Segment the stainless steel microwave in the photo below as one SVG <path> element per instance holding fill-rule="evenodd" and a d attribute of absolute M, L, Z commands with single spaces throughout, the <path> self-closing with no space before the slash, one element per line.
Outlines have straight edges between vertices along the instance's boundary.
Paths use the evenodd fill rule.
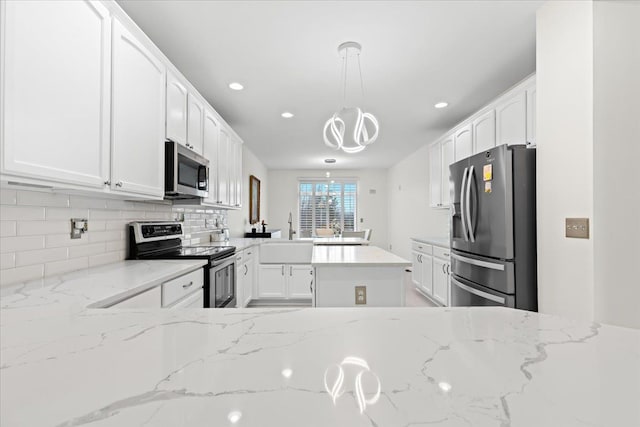
<path fill-rule="evenodd" d="M 173 141 L 167 140 L 165 143 L 165 199 L 177 199 L 206 198 L 208 195 L 209 179 L 209 161 L 204 157 Z"/>

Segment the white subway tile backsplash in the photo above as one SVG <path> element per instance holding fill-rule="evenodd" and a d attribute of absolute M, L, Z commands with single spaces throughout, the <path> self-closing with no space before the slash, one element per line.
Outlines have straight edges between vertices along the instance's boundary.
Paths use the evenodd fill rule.
<path fill-rule="evenodd" d="M 72 218 L 83 218 L 87 219 L 89 210 L 85 208 L 65 208 L 47 207 L 45 210 L 45 214 L 46 220 L 69 220 Z"/>
<path fill-rule="evenodd" d="M 78 196 L 71 195 L 69 201 L 70 199 L 70 207 L 75 208 L 85 208 L 102 209 L 106 209 L 107 207 L 105 199 L 101 199 Z"/>
<path fill-rule="evenodd" d="M 89 239 L 87 234 L 83 234 L 80 239 L 71 239 L 69 232 L 64 234 L 59 234 L 49 235 L 45 236 L 45 245 L 47 248 L 60 247 L 70 247 L 84 245 L 88 244 Z"/>
<path fill-rule="evenodd" d="M 5 205 L 15 205 L 17 201 L 17 191 L 14 190 L 0 189 L 0 204 Z"/>
<path fill-rule="evenodd" d="M 69 252 L 69 259 L 76 258 L 85 256 L 89 256 L 98 254 L 106 252 L 106 245 L 103 241 L 98 243 L 95 243 L 79 246 L 72 247 L 68 248 Z"/>
<path fill-rule="evenodd" d="M 112 231 L 103 231 L 91 232 L 87 233 L 89 237 L 89 242 L 99 242 L 112 241 L 116 241 L 121 239 L 121 232 L 116 230 Z"/>
<path fill-rule="evenodd" d="M 2 286 L 20 282 L 55 275 L 85 268 L 119 261 L 125 258 L 127 249 L 128 223 L 137 220 L 173 220 L 184 215 L 185 243 L 196 243 L 209 241 L 207 231 L 217 220 L 225 225 L 227 212 L 199 207 L 174 207 L 168 202 L 144 202 L 97 198 L 39 191 L 2 189 L 0 205 L 0 260 L 2 264 Z M 78 239 L 70 239 L 70 218 L 85 218 L 89 220 L 88 231 Z"/>
<path fill-rule="evenodd" d="M 49 221 L 17 221 L 17 235 L 20 236 L 45 235 L 52 234 L 60 234 L 65 232 L 70 233 L 71 229 L 71 224 L 69 220 L 66 221 L 62 220 L 53 220 Z"/>
<path fill-rule="evenodd" d="M 4 253 L 13 252 L 25 251 L 37 249 L 43 249 L 45 246 L 45 240 L 44 236 L 19 236 L 17 237 L 3 237 L 1 243 L 0 248 L 0 252 Z"/>
<path fill-rule="evenodd" d="M 121 261 L 125 259 L 124 251 L 117 251 L 115 252 L 109 252 L 98 255 L 90 256 L 89 259 L 89 266 L 92 267 L 116 262 Z"/>
<path fill-rule="evenodd" d="M 2 253 L 4 254 L 0 254 L 0 269 L 4 270 L 5 269 L 14 268 L 15 266 L 15 253 Z"/>
<path fill-rule="evenodd" d="M 67 207 L 69 206 L 69 196 L 64 194 L 48 192 L 28 191 L 17 191 L 17 205 L 34 206 Z"/>
<path fill-rule="evenodd" d="M 16 234 L 17 225 L 16 221 L 0 221 L 0 237 L 4 237 L 15 236 Z"/>
<path fill-rule="evenodd" d="M 3 220 L 45 220 L 45 207 L 34 207 L 18 206 L 2 205 L 0 208 L 0 218 Z"/>
<path fill-rule="evenodd" d="M 44 275 L 44 265 L 41 264 L 37 265 L 23 267 L 13 268 L 0 270 L 0 286 L 5 286 L 13 284 L 32 280 L 42 278 Z"/>
<path fill-rule="evenodd" d="M 16 253 L 15 263 L 17 267 L 40 264 L 67 259 L 68 255 L 68 248 L 48 248 L 50 249 L 45 249 L 30 251 L 23 251 Z"/>
<path fill-rule="evenodd" d="M 65 273 L 70 271 L 79 270 L 86 268 L 88 268 L 88 257 L 79 258 L 61 261 L 52 262 L 44 264 L 44 276 L 50 276 Z"/>

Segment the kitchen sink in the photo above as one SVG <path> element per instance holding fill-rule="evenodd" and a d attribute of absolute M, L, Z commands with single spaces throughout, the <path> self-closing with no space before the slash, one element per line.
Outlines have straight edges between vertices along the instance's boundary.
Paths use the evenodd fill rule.
<path fill-rule="evenodd" d="M 313 246 L 312 242 L 306 243 L 263 243 L 260 247 L 260 264 L 310 264 L 312 256 Z"/>

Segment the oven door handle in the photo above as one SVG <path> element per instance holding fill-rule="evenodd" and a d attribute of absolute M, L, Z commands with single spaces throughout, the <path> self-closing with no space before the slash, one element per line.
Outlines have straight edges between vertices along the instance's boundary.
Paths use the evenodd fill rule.
<path fill-rule="evenodd" d="M 488 300 L 504 305 L 506 301 L 505 298 L 499 297 L 482 291 L 471 287 L 461 283 L 455 279 L 451 278 L 452 283 L 462 289 L 470 293 Z"/>

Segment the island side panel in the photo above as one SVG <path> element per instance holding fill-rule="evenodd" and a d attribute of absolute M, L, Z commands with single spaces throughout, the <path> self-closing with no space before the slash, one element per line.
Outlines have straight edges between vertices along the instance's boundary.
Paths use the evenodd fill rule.
<path fill-rule="evenodd" d="M 403 277 L 404 267 L 390 266 L 316 266 L 315 271 L 315 281 L 314 306 L 319 307 L 401 307 L 405 305 L 405 300 L 403 284 Z M 366 304 L 356 304 L 356 286 L 366 286 Z"/>

